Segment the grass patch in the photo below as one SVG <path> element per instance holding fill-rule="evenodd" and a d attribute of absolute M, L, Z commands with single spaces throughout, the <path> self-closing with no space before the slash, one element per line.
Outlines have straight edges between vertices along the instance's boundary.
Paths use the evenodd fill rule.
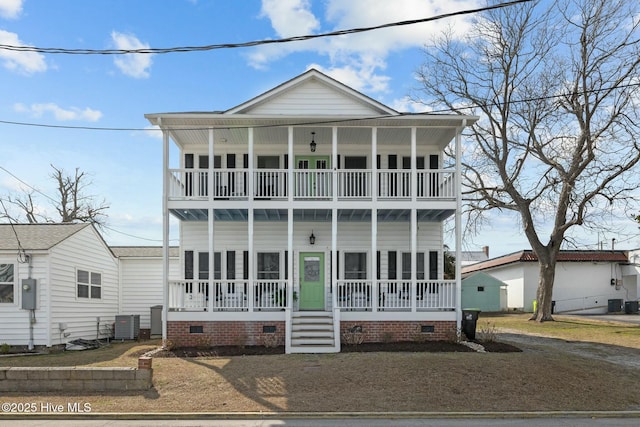
<path fill-rule="evenodd" d="M 633 324 L 611 321 L 604 321 L 581 316 L 554 315 L 554 321 L 540 323 L 528 320 L 531 314 L 481 313 L 478 322 L 478 326 L 491 324 L 500 330 L 508 331 L 509 330 L 573 341 L 595 342 L 632 348 L 640 348 L 640 325 Z"/>
<path fill-rule="evenodd" d="M 137 360 L 140 355 L 147 351 L 157 348 L 160 344 L 160 340 L 151 340 L 143 343 L 134 341 L 130 342 L 113 342 L 108 345 L 95 350 L 73 351 L 63 351 L 54 353 L 38 355 L 7 357 L 0 357 L 0 367 L 18 367 L 77 366 L 124 367 L 137 367 Z"/>

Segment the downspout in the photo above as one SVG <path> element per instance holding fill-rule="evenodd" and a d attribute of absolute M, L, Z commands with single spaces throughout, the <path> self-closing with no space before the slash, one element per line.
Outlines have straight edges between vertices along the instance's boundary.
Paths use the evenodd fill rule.
<path fill-rule="evenodd" d="M 29 309 L 29 338 L 28 347 L 29 351 L 34 350 L 34 325 L 36 322 L 35 309 Z M 28 265 L 28 279 L 32 279 L 32 256 L 28 254 L 24 254 L 25 258 Z M 36 305 L 37 303 L 37 297 L 36 299 Z"/>
<path fill-rule="evenodd" d="M 461 172 L 461 133 L 467 124 L 467 120 L 463 118 L 461 126 L 456 134 L 455 141 L 456 169 L 455 167 L 456 193 L 456 202 L 455 225 L 456 244 L 455 267 L 456 295 L 456 330 L 461 332 L 462 328 L 461 286 L 461 257 L 462 235 L 461 219 L 462 199 Z"/>

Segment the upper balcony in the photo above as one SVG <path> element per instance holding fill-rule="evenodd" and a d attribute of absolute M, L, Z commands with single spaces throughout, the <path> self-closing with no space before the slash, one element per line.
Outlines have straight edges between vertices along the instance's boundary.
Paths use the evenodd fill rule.
<path fill-rule="evenodd" d="M 303 201 L 374 201 L 426 201 L 430 200 L 447 201 L 455 201 L 456 196 L 455 175 L 454 170 L 415 170 L 415 182 L 411 170 L 373 170 L 367 169 L 339 170 L 309 170 L 263 169 L 250 170 L 234 168 L 209 170 L 197 169 L 169 169 L 169 177 L 168 200 L 174 201 L 239 200 L 288 200 Z"/>

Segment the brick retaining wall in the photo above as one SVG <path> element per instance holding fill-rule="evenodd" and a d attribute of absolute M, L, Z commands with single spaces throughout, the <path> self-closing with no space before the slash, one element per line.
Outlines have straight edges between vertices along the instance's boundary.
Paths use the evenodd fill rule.
<path fill-rule="evenodd" d="M 152 359 L 148 357 L 140 357 L 137 368 L 129 367 L 0 367 L 0 392 L 35 392 L 58 391 L 75 391 L 98 392 L 102 391 L 147 390 L 152 387 Z"/>

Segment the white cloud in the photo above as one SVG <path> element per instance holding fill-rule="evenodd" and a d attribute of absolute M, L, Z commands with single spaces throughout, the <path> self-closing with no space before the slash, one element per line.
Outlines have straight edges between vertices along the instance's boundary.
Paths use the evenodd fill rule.
<path fill-rule="evenodd" d="M 0 17 L 8 19 L 15 19 L 19 16 L 22 11 L 23 0 L 0 0 Z"/>
<path fill-rule="evenodd" d="M 3 63 L 4 67 L 12 71 L 28 75 L 38 72 L 46 71 L 47 65 L 42 54 L 35 52 L 27 52 L 7 50 L 4 49 L 0 51 L 0 59 Z M 26 46 L 26 44 L 19 39 L 16 33 L 0 30 L 0 44 L 15 46 Z"/>
<path fill-rule="evenodd" d="M 16 112 L 27 113 L 35 117 L 40 117 L 47 113 L 51 113 L 57 121 L 83 121 L 96 122 L 103 116 L 102 112 L 87 107 L 83 109 L 72 107 L 68 109 L 65 109 L 53 103 L 48 103 L 32 104 L 30 107 L 19 103 L 14 105 L 14 109 Z"/>
<path fill-rule="evenodd" d="M 115 65 L 120 69 L 123 74 L 136 78 L 148 78 L 150 74 L 149 69 L 152 64 L 152 54 L 126 54 L 122 55 L 117 55 L 114 60 Z M 113 31 L 111 37 L 116 49 L 123 49 L 127 50 L 138 49 L 146 49 L 151 48 L 149 44 L 141 42 L 136 36 L 130 34 L 126 34 Z"/>
<path fill-rule="evenodd" d="M 310 0 L 262 0 L 262 12 L 261 16 L 266 17 L 271 20 L 272 26 L 279 37 L 288 37 L 300 35 L 311 34 L 320 27 L 320 24 L 313 14 L 310 9 Z"/>
<path fill-rule="evenodd" d="M 370 93 L 381 93 L 388 89 L 389 78 L 379 71 L 386 69 L 386 61 L 390 53 L 423 46 L 431 37 L 440 33 L 446 28 L 452 27 L 460 36 L 467 31 L 469 15 L 456 18 L 443 19 L 425 23 L 401 26 L 359 33 L 346 36 L 324 38 L 284 44 L 259 46 L 250 52 L 248 58 L 251 65 L 259 69 L 267 67 L 269 63 L 296 52 L 312 52 L 329 57 L 331 61 L 330 74 L 355 88 L 365 89 Z M 262 15 L 270 20 L 273 28 L 279 37 L 284 37 L 364 27 L 370 27 L 395 22 L 432 17 L 443 14 L 477 7 L 479 2 L 475 0 L 462 0 L 445 2 L 434 0 L 396 0 L 392 2 L 385 0 L 327 0 L 324 12 L 324 29 L 311 9 L 309 0 L 262 0 Z M 360 81 L 354 84 L 353 77 Z"/>

